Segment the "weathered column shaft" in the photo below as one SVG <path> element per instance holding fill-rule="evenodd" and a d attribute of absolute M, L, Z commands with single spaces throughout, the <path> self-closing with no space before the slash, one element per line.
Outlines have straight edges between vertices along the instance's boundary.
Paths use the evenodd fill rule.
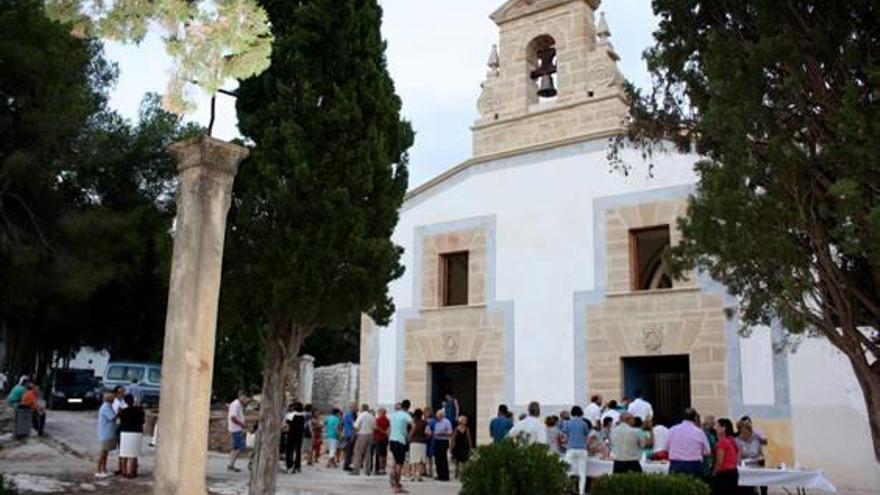
<path fill-rule="evenodd" d="M 178 161 L 179 184 L 172 264 L 163 353 L 162 382 L 154 493 L 158 495 L 206 495 L 206 460 L 217 315 L 226 219 L 231 200 L 232 185 L 239 163 L 249 154 L 246 148 L 207 137 L 200 137 L 174 144 L 170 149 Z"/>

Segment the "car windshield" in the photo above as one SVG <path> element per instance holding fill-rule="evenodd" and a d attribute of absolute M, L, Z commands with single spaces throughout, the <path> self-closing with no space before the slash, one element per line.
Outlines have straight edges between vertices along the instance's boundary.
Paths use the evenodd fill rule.
<path fill-rule="evenodd" d="M 107 379 L 112 380 L 119 380 L 129 382 L 135 380 L 141 380 L 143 377 L 144 371 L 142 366 L 135 366 L 115 365 L 110 367 L 107 373 Z"/>
<path fill-rule="evenodd" d="M 67 386 L 76 385 L 91 385 L 93 378 L 93 374 L 89 372 L 58 372 L 56 379 L 56 383 Z"/>

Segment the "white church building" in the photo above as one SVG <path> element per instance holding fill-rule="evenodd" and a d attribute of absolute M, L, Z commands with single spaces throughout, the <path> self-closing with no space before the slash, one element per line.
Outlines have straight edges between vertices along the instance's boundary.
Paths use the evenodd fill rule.
<path fill-rule="evenodd" d="M 692 405 L 702 413 L 730 417 L 751 416 L 769 438 L 768 465 L 789 464 L 823 469 L 837 486 L 872 491 L 880 487 L 880 468 L 874 459 L 864 402 L 847 360 L 824 340 L 806 339 L 794 354 L 773 352 L 773 339 L 782 328 L 756 328 L 750 337 L 740 337 L 735 300 L 720 284 L 695 273 L 683 282 L 668 278 L 660 254 L 680 237 L 675 226 L 695 188 L 694 157 L 679 154 L 655 155 L 652 174 L 638 150 L 623 150 L 623 159 L 633 168 L 628 175 L 613 170 L 607 158 L 611 138 L 620 134 L 627 107 L 608 24 L 597 13 L 599 0 L 510 0 L 490 15 L 500 30 L 498 49 L 493 48 L 478 103 L 480 116 L 473 126 L 473 157 L 409 192 L 393 239 L 404 251 L 405 274 L 390 285 L 397 311 L 389 325 L 381 328 L 365 317 L 361 328 L 361 401 L 383 405 L 409 398 L 415 406 L 437 406 L 447 390 L 455 394 L 483 442 L 488 439 L 488 423 L 501 402 L 520 412 L 530 400 L 538 400 L 547 415 L 587 402 L 592 394 L 618 400 L 642 388 L 661 422 L 675 422 L 685 406 Z"/>

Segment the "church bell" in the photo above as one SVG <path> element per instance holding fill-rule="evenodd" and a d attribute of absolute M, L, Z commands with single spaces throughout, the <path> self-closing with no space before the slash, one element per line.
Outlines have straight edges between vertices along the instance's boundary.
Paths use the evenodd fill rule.
<path fill-rule="evenodd" d="M 554 85 L 553 79 L 551 75 L 541 75 L 539 86 L 537 91 L 537 95 L 544 98 L 549 98 L 557 96 L 557 91 Z"/>
<path fill-rule="evenodd" d="M 557 69 L 555 61 L 556 53 L 555 47 L 550 46 L 537 51 L 537 68 L 531 72 L 531 78 L 539 81 L 538 85 L 537 96 L 545 98 L 550 98 L 556 96 L 557 92 L 552 75 L 556 73 Z"/>

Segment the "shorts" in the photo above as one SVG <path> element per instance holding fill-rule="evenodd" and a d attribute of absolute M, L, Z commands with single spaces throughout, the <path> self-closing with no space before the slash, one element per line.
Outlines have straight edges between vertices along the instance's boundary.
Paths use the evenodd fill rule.
<path fill-rule="evenodd" d="M 396 441 L 390 441 L 390 449 L 395 462 L 395 464 L 402 465 L 405 463 L 406 459 L 407 449 L 407 445 Z"/>
<path fill-rule="evenodd" d="M 232 444 L 232 451 L 243 451 L 246 447 L 246 436 L 244 431 L 238 431 L 230 433 Z"/>
<path fill-rule="evenodd" d="M 328 454 L 331 458 L 336 456 L 338 445 L 338 440 L 336 439 L 327 438 L 325 441 L 327 445 L 327 450 Z"/>
<path fill-rule="evenodd" d="M 427 443 L 422 443 L 414 442 L 410 444 L 410 457 L 409 462 L 416 464 L 422 463 L 426 462 L 427 456 Z"/>
<path fill-rule="evenodd" d="M 106 452 L 110 452 L 117 449 L 118 442 L 117 438 L 113 438 L 108 440 L 103 440 L 101 443 L 101 451 Z"/>

